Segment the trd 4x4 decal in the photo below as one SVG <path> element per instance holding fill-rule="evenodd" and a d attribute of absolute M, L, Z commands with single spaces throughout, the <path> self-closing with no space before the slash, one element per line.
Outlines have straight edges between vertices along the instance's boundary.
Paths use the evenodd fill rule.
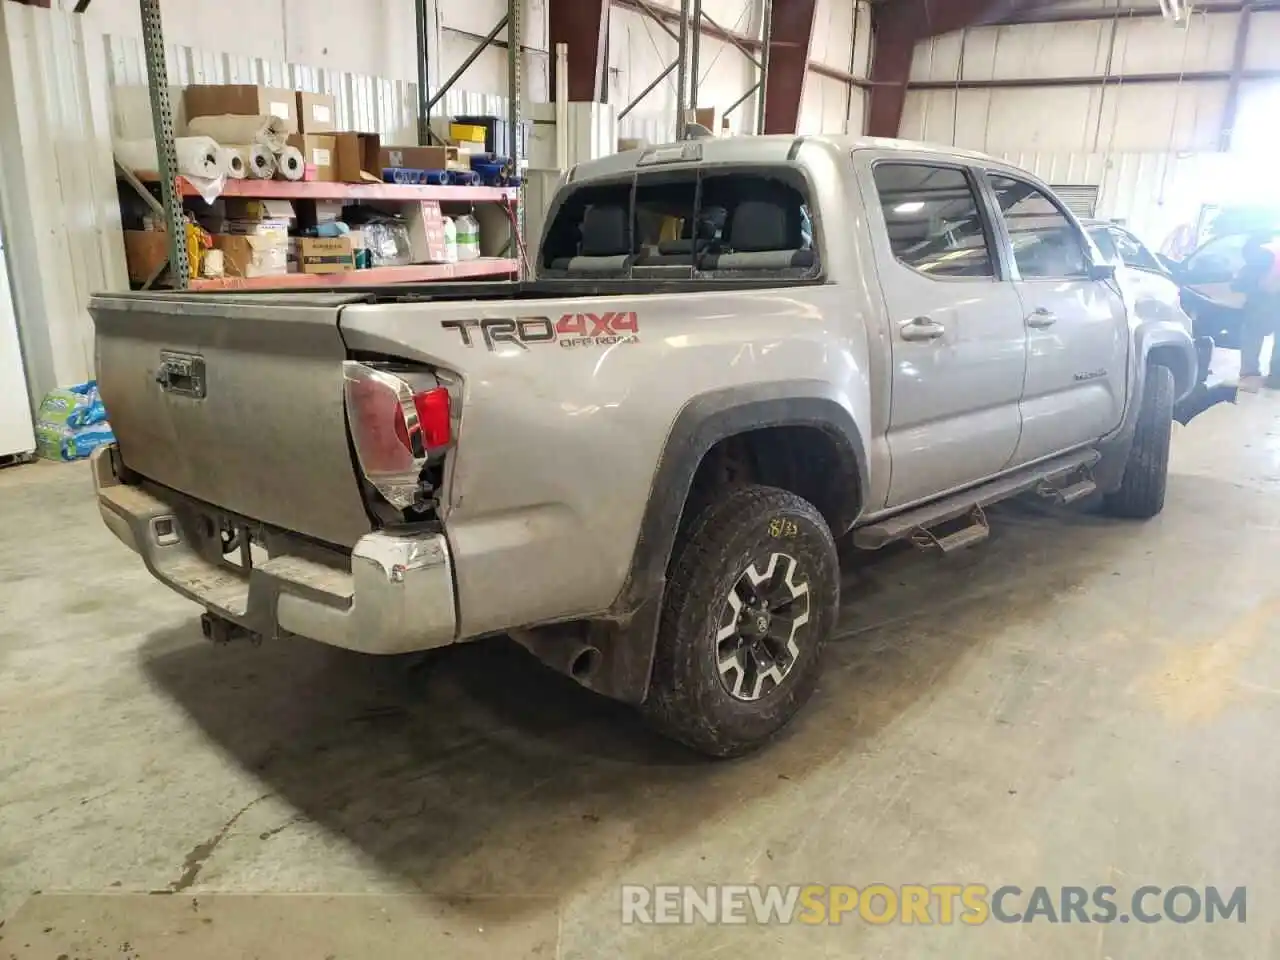
<path fill-rule="evenodd" d="M 470 319 L 441 321 L 442 328 L 458 330 L 464 346 L 474 346 L 477 330 L 487 350 L 494 351 L 500 344 L 512 344 L 527 350 L 530 345 L 557 342 L 565 349 L 638 342 L 638 317 L 636 312 L 566 313 L 556 323 L 546 317 L 521 317 L 497 319 Z"/>

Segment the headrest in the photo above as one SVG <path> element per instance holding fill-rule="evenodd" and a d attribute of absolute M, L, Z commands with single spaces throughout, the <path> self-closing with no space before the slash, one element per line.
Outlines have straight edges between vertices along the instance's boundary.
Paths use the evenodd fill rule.
<path fill-rule="evenodd" d="M 741 201 L 734 210 L 730 227 L 729 242 L 733 249 L 740 252 L 768 251 L 788 249 L 797 245 L 789 242 L 788 209 L 781 202 L 751 199 Z"/>
<path fill-rule="evenodd" d="M 627 209 L 617 206 L 592 205 L 585 212 L 581 226 L 581 256 L 610 256 L 627 255 L 632 253 Z"/>
<path fill-rule="evenodd" d="M 697 221 L 697 235 L 699 239 L 715 239 L 725 225 L 727 212 L 723 207 L 711 207 L 701 211 Z M 686 219 L 682 228 L 681 239 L 693 239 L 694 220 Z"/>

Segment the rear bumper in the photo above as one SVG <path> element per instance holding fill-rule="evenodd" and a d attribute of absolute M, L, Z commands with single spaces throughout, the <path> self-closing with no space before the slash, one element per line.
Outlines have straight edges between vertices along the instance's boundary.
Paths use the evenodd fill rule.
<path fill-rule="evenodd" d="M 376 532 L 362 537 L 353 548 L 349 571 L 302 557 L 277 555 L 248 571 L 209 558 L 199 547 L 188 510 L 138 486 L 123 483 L 116 474 L 109 447 L 94 451 L 91 462 L 100 514 L 114 535 L 139 555 L 155 578 L 219 615 L 260 636 L 298 635 L 348 649 L 373 654 L 398 654 L 451 644 L 458 637 L 452 563 L 446 539 L 440 535 L 402 537 Z"/>

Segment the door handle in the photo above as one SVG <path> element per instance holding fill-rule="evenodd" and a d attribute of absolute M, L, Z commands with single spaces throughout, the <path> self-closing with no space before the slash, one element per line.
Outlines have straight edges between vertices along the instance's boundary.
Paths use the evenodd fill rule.
<path fill-rule="evenodd" d="M 926 316 L 921 316 L 905 322 L 900 325 L 900 333 L 903 340 L 910 341 L 924 341 L 938 339 L 945 334 L 945 326 Z"/>
<path fill-rule="evenodd" d="M 1055 314 L 1046 308 L 1039 307 L 1028 317 L 1026 322 L 1029 327 L 1037 329 L 1041 329 L 1049 327 L 1056 323 L 1058 318 Z"/>

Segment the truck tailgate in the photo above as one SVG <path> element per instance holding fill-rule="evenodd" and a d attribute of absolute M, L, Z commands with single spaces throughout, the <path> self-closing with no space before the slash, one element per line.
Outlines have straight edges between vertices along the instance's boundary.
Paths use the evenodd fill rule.
<path fill-rule="evenodd" d="M 186 294 L 94 296 L 89 307 L 95 322 L 100 389 L 126 466 L 146 478 L 239 515 L 347 547 L 371 529 L 349 447 L 345 416 L 342 363 L 347 354 L 337 326 L 341 308 L 359 296 L 280 296 L 222 297 Z"/>

